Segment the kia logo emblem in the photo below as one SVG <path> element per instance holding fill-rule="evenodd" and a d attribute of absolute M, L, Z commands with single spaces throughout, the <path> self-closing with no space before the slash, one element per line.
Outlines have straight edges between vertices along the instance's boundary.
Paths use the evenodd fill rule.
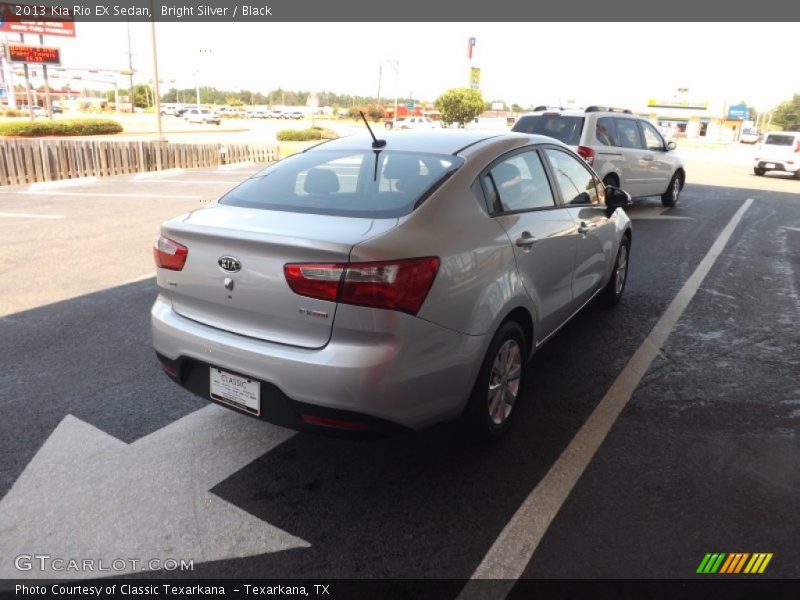
<path fill-rule="evenodd" d="M 223 256 L 218 259 L 218 264 L 220 268 L 224 271 L 229 273 L 233 273 L 237 272 L 241 270 L 241 265 L 240 261 L 236 258 L 231 256 Z"/>

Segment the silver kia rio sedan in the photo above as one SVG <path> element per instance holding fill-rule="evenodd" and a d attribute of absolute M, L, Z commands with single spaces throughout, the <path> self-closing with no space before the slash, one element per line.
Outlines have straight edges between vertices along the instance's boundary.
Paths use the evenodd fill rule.
<path fill-rule="evenodd" d="M 605 187 L 584 160 L 549 137 L 461 130 L 386 133 L 383 141 L 360 135 L 327 142 L 269 166 L 221 197 L 215 204 L 165 222 L 154 246 L 159 295 L 152 308 L 152 341 L 163 368 L 174 381 L 205 398 L 262 419 L 301 430 L 369 434 L 422 427 L 460 417 L 480 436 L 497 437 L 508 428 L 525 381 L 525 362 L 595 295 L 608 304 L 616 304 L 625 289 L 632 226 L 622 207 L 631 200 L 623 190 Z"/>

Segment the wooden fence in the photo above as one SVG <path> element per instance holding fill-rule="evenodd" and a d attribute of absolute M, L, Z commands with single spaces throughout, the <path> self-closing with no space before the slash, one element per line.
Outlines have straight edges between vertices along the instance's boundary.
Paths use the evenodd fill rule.
<path fill-rule="evenodd" d="M 260 163 L 272 162 L 278 159 L 278 146 L 242 144 L 204 144 L 143 141 L 110 141 L 43 139 L 2 139 L 0 143 L 0 185 L 11 185 L 94 176 L 105 176 L 179 168 L 211 167 L 249 161 Z"/>

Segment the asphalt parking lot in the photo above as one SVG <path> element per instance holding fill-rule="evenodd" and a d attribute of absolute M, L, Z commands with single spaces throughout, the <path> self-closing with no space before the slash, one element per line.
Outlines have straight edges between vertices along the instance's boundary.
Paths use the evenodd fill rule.
<path fill-rule="evenodd" d="M 63 557 L 195 559 L 193 571 L 146 570 L 146 576 L 281 578 L 491 578 L 497 565 L 518 565 L 501 576 L 511 578 L 690 578 L 707 552 L 774 553 L 762 577 L 800 578 L 800 468 L 800 383 L 800 182 L 784 177 L 755 177 L 736 151 L 723 159 L 694 148 L 689 154 L 688 182 L 678 207 L 664 211 L 656 199 L 640 201 L 628 211 L 635 224 L 627 294 L 615 310 L 591 305 L 540 351 L 528 367 L 528 387 L 513 429 L 499 444 L 473 445 L 451 424 L 412 435 L 372 441 L 348 441 L 291 432 L 209 404 L 177 387 L 160 371 L 149 342 L 149 310 L 156 294 L 150 246 L 161 221 L 211 201 L 258 168 L 205 169 L 145 179 L 125 175 L 79 186 L 0 188 L 0 365 L 0 455 L 0 578 L 44 576 L 16 569 L 12 557 L 38 552 Z M 611 388 L 630 382 L 626 367 L 700 265 L 708 267 L 660 348 L 583 467 L 570 462 L 577 434 L 593 427 L 592 417 Z M 549 488 L 555 464 L 576 477 L 561 499 Z"/>

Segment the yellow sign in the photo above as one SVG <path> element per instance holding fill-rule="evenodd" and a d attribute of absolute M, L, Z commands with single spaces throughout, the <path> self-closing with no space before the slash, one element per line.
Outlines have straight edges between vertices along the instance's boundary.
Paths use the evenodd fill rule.
<path fill-rule="evenodd" d="M 480 68 L 471 67 L 470 72 L 470 88 L 476 90 L 480 88 Z"/>
<path fill-rule="evenodd" d="M 697 102 L 693 101 L 674 99 L 670 100 L 660 99 L 662 100 L 652 99 L 648 99 L 647 106 L 650 107 L 675 108 L 690 109 L 708 109 L 708 102 L 703 101 Z"/>

